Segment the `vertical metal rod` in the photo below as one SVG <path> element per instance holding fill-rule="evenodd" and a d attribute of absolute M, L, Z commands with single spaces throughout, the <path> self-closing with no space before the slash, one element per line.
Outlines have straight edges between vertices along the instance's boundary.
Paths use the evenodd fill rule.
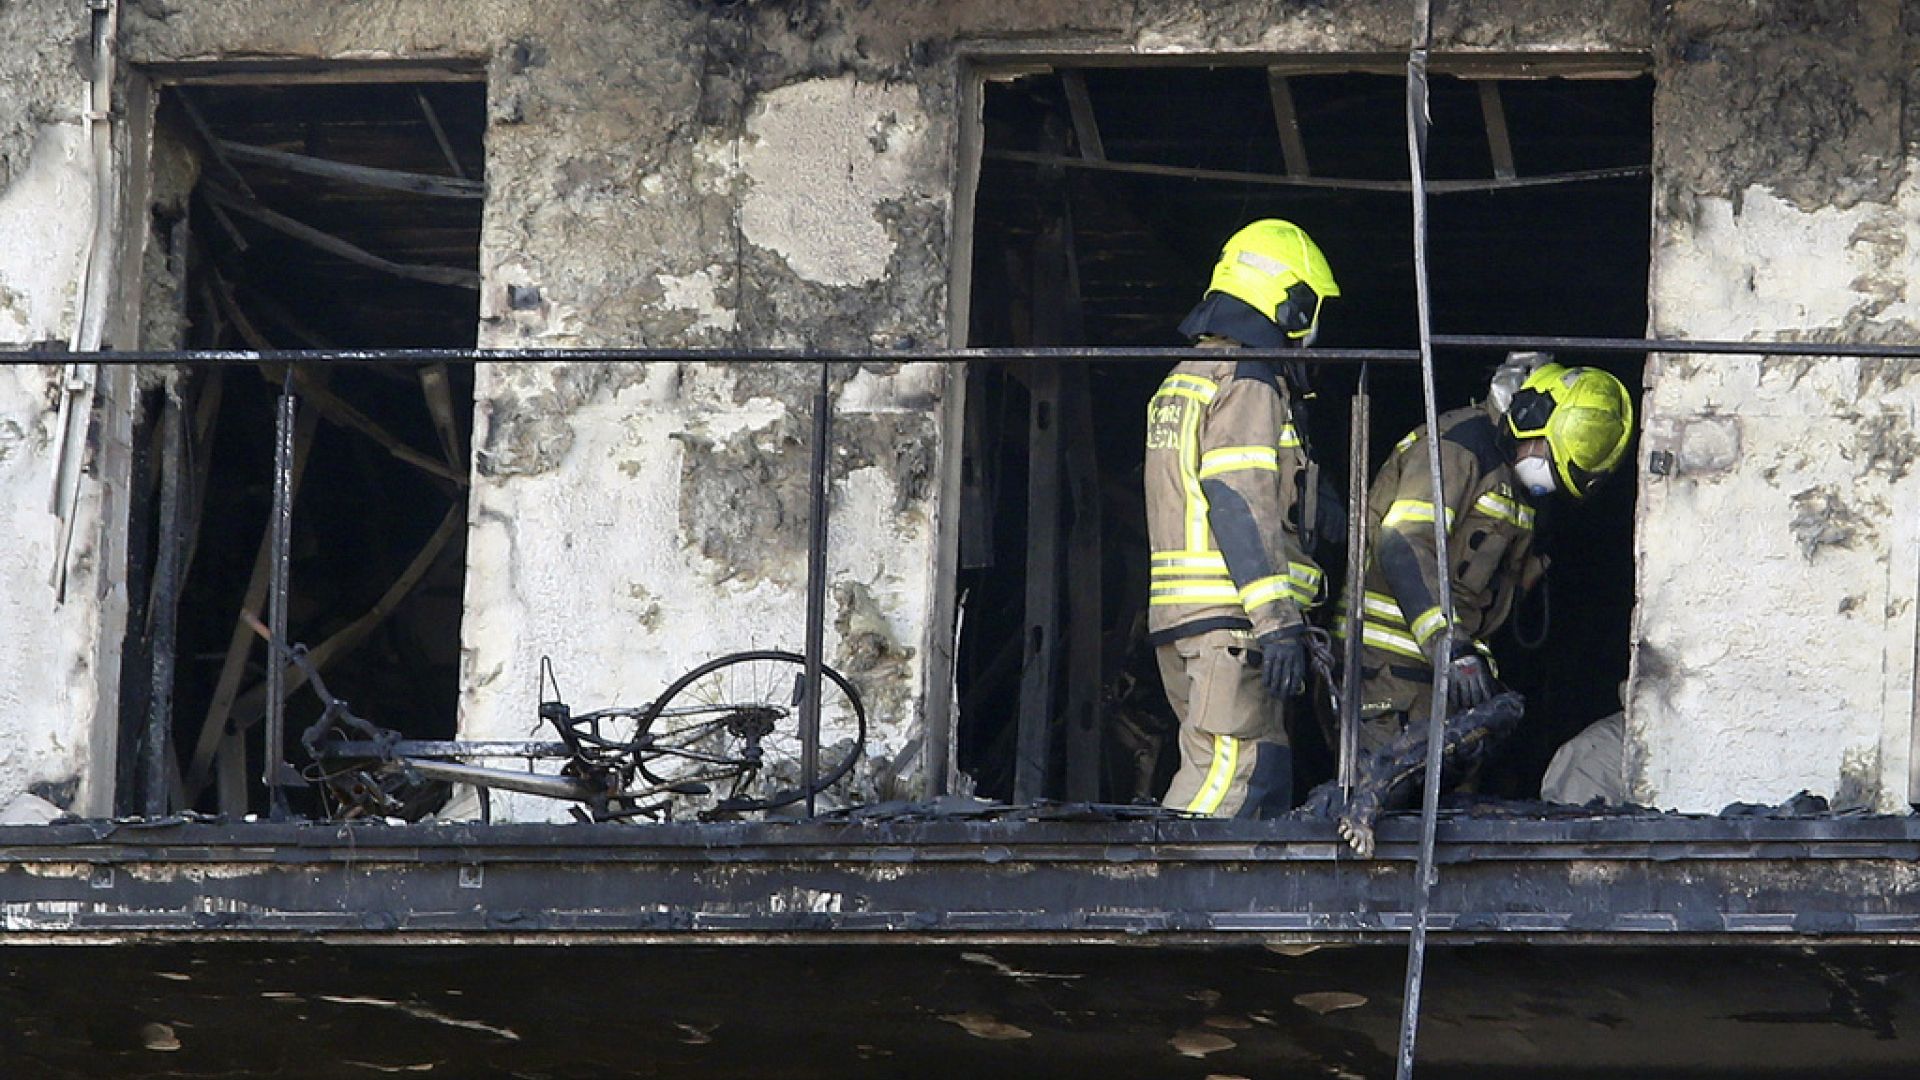
<path fill-rule="evenodd" d="M 265 741 L 263 780 L 268 792 L 271 819 L 279 820 L 289 816 L 285 793 L 281 784 L 284 764 L 286 665 L 282 652 L 287 642 L 288 594 L 292 512 L 293 443 L 297 408 L 292 364 L 287 365 L 277 413 L 271 528 L 272 546 L 269 586 L 269 631 Z"/>
<path fill-rule="evenodd" d="M 815 781 L 818 773 L 819 730 L 826 591 L 830 473 L 828 451 L 831 421 L 830 382 L 831 364 L 820 363 L 820 380 L 815 394 L 810 469 L 810 521 L 805 650 L 805 682 L 801 704 L 802 782 L 806 795 L 806 815 L 812 818 L 816 809 Z"/>
<path fill-rule="evenodd" d="M 184 419 L 175 389 L 166 391 L 162 419 L 162 450 L 159 505 L 160 518 L 148 620 L 151 662 L 149 707 L 145 749 L 144 812 L 149 819 L 163 817 L 171 810 L 172 704 L 176 663 L 176 632 L 180 578 L 185 542 L 180 478 L 186 467 Z"/>
<path fill-rule="evenodd" d="M 1349 522 L 1346 611 L 1346 636 L 1344 642 L 1339 717 L 1338 782 L 1343 800 L 1351 795 L 1358 764 L 1361 680 L 1360 668 L 1363 649 L 1365 574 L 1367 565 L 1370 420 L 1370 365 L 1363 364 L 1350 410 L 1349 485 Z"/>
<path fill-rule="evenodd" d="M 1408 63 L 1407 129 L 1413 210 L 1413 250 L 1424 411 L 1429 437 L 1425 439 L 1433 498 L 1435 503 L 1436 587 L 1444 627 L 1434 661 L 1419 853 L 1396 1070 L 1396 1080 L 1410 1080 L 1413 1073 L 1425 955 L 1427 923 L 1433 880 L 1442 741 L 1446 716 L 1454 622 L 1448 550 L 1448 515 L 1445 511 L 1431 323 L 1431 295 L 1427 269 L 1425 165 L 1428 133 L 1427 64 L 1432 35 L 1431 0 L 1415 0 L 1416 31 Z"/>

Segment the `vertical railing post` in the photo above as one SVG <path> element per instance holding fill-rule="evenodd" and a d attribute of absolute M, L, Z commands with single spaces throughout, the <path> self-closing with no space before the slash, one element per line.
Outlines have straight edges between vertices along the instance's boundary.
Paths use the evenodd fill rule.
<path fill-rule="evenodd" d="M 173 766 L 172 707 L 176 668 L 178 600 L 185 542 L 181 482 L 186 467 L 185 424 L 179 394 L 183 389 L 177 385 L 166 392 L 161 421 L 162 446 L 160 472 L 159 523 L 150 605 L 147 610 L 151 661 L 147 727 L 145 743 L 144 813 L 150 819 L 164 816 L 170 811 Z"/>
<path fill-rule="evenodd" d="M 1363 651 L 1365 581 L 1369 522 L 1368 507 L 1368 479 L 1370 431 L 1370 365 L 1362 365 L 1350 412 L 1348 550 L 1346 604 L 1346 636 L 1344 640 L 1338 723 L 1338 781 L 1343 801 L 1350 796 L 1356 777 L 1359 747 L 1360 701 L 1362 681 L 1360 670 Z"/>
<path fill-rule="evenodd" d="M 830 362 L 821 361 L 819 382 L 813 400 L 813 423 L 810 468 L 810 527 L 806 608 L 804 689 L 801 703 L 802 783 L 806 796 L 806 814 L 810 819 L 816 811 L 816 781 L 818 766 L 827 566 L 828 528 L 831 477 L 829 447 L 831 425 Z"/>
<path fill-rule="evenodd" d="M 277 821 L 289 816 L 283 782 L 287 767 L 284 760 L 288 596 L 292 514 L 292 476 L 294 460 L 294 432 L 297 409 L 293 365 L 289 363 L 284 374 L 276 421 L 271 528 L 272 545 L 269 584 L 269 628 L 266 717 L 263 780 L 269 795 L 270 818 Z"/>

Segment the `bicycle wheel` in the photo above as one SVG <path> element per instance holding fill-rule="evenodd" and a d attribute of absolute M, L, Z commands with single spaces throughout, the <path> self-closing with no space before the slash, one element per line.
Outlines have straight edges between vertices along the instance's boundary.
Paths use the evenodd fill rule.
<path fill-rule="evenodd" d="M 790 652 L 763 650 L 732 654 L 706 662 L 674 681 L 641 716 L 638 770 L 655 784 L 706 782 L 712 794 L 687 798 L 705 799 L 714 810 L 762 810 L 794 803 L 809 794 L 802 778 L 801 704 L 805 680 L 805 658 Z M 820 734 L 813 792 L 821 792 L 848 774 L 864 747 L 866 721 L 859 695 L 842 675 L 824 666 L 820 704 Z"/>

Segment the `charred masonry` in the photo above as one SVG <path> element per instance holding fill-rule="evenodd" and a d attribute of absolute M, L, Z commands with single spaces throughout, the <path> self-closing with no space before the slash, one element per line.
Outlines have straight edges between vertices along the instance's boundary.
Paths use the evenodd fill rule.
<path fill-rule="evenodd" d="M 19 817 L 223 814 L 230 824 L 0 828 L 5 927 L 43 944 L 136 934 L 261 938 L 659 941 L 679 933 L 1027 940 L 1388 944 L 1406 929 L 1412 833 L 1389 821 L 1375 870 L 1338 859 L 1328 832 L 1117 820 L 917 823 L 908 807 L 950 796 L 1122 804 L 1155 788 L 1166 722 L 1138 624 L 1145 583 L 1137 423 L 1220 238 L 1256 215 L 1296 219 L 1328 250 L 1345 292 L 1327 314 L 1311 437 L 1345 476 L 1351 390 L 1369 358 L 1371 462 L 1421 418 L 1405 121 L 1408 3 L 1073 0 L 883 3 L 758 0 L 607 3 L 14 0 L 1 4 L 0 349 L 19 354 L 0 373 L 0 571 L 0 806 Z M 1536 2 L 1433 6 L 1427 244 L 1442 407 L 1474 397 L 1507 342 L 1562 337 L 1635 390 L 1642 422 L 1630 481 L 1544 527 L 1555 561 L 1545 603 L 1521 612 L 1507 678 L 1529 698 L 1528 722 L 1486 779 L 1492 795 L 1532 798 L 1552 751 L 1594 719 L 1625 709 L 1624 784 L 1641 805 L 1696 814 L 1811 792 L 1852 817 L 1749 825 L 1680 818 L 1449 824 L 1434 926 L 1442 941 L 1832 943 L 1833 1014 L 1876 1039 L 1901 1009 L 1874 1005 L 1875 947 L 1911 940 L 1910 823 L 1865 816 L 1907 811 L 1920 717 L 1914 295 L 1920 26 L 1901 3 Z M 299 670 L 272 663 L 251 618 L 282 625 L 355 710 L 414 739 L 527 739 L 548 659 L 570 702 L 638 704 L 715 654 L 816 644 L 865 700 L 864 754 L 820 799 L 841 823 L 682 826 L 639 840 L 599 824 L 571 833 L 550 799 L 496 797 L 487 826 L 447 825 L 403 856 L 335 866 L 354 830 L 237 824 L 274 808 L 267 763 L 321 710 Z M 561 916 L 532 910 L 551 881 L 652 863 L 679 868 L 643 901 L 580 893 Z M 991 1043 L 1012 1020 L 960 1002 L 939 1022 Z M 305 890 L 240 848 L 276 845 L 327 885 Z M 1371 1076 L 1378 1060 L 1323 1042 L 1300 1060 Z M 812 470 L 822 366 L 824 356 L 829 448 Z M 1646 352 L 1643 339 L 1760 344 Z M 306 362 L 197 362 L 287 349 Z M 381 903 L 336 904 L 337 887 L 380 890 Z M 824 545 L 809 542 L 819 492 L 830 509 Z M 440 816 L 467 823 L 481 808 L 457 798 Z M 829 715 L 823 747 L 852 737 Z"/>

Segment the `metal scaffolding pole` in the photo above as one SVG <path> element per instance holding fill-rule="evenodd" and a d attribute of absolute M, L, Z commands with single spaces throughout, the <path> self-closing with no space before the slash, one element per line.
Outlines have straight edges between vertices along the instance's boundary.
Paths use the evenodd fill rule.
<path fill-rule="evenodd" d="M 814 395 L 810 471 L 810 525 L 804 657 L 804 683 L 800 705 L 800 719 L 802 746 L 801 780 L 805 793 L 806 816 L 812 817 L 816 810 L 820 719 L 827 568 L 828 522 L 831 492 L 831 476 L 829 452 L 831 425 L 831 363 L 821 362 L 818 386 Z"/>
<path fill-rule="evenodd" d="M 1415 32 L 1407 70 L 1407 130 L 1412 197 L 1414 270 L 1427 454 L 1434 505 L 1433 527 L 1436 550 L 1436 587 L 1443 628 L 1433 662 L 1433 679 L 1423 795 L 1420 843 L 1396 1066 L 1396 1080 L 1411 1080 L 1415 1058 L 1429 909 L 1434 878 L 1439 784 L 1451 657 L 1455 631 L 1448 540 L 1449 513 L 1445 510 L 1431 326 L 1431 296 L 1427 265 L 1425 171 L 1428 132 L 1427 63 L 1432 37 L 1431 0 L 1415 0 Z"/>

